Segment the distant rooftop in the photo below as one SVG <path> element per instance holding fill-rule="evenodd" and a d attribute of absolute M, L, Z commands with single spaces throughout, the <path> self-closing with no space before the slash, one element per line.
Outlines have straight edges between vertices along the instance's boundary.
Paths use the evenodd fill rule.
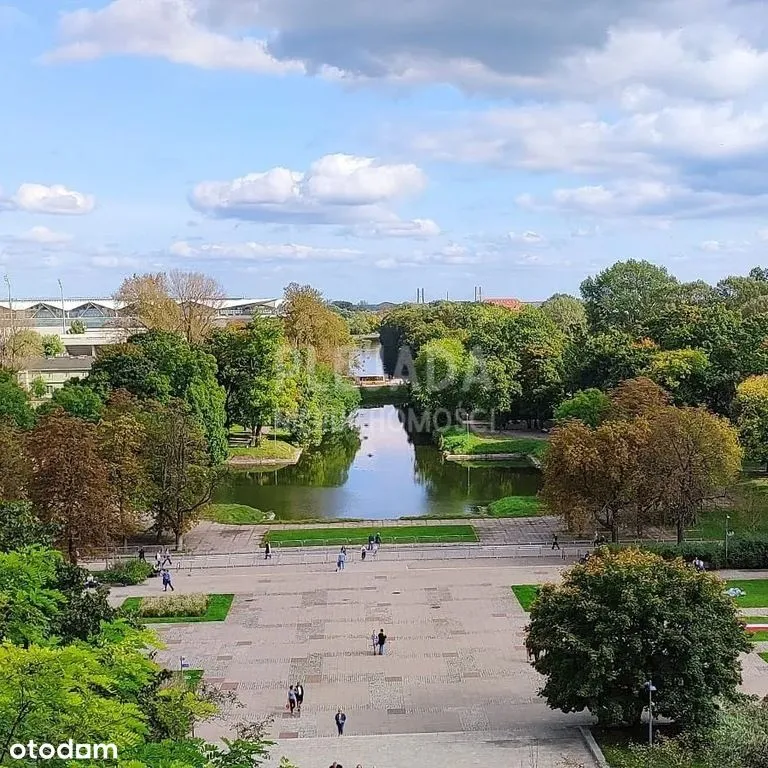
<path fill-rule="evenodd" d="M 24 367 L 26 371 L 33 372 L 74 371 L 87 371 L 91 368 L 94 358 L 89 356 L 63 357 L 41 358 L 33 358 L 27 361 Z"/>
<path fill-rule="evenodd" d="M 512 310 L 519 310 L 523 308 L 524 304 L 521 300 L 514 298 L 486 298 L 483 302 L 499 306 Z"/>

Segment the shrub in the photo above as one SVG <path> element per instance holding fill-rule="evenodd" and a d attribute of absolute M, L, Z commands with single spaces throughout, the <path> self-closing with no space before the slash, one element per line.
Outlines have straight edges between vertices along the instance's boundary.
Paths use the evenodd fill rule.
<path fill-rule="evenodd" d="M 689 561 L 697 557 L 701 559 L 712 569 L 730 568 L 745 569 L 757 569 L 768 568 L 768 537 L 735 538 L 729 540 L 728 555 L 726 562 L 724 542 L 684 542 L 680 545 L 672 543 L 658 543 L 642 545 L 643 549 L 654 552 L 666 560 L 670 560 L 679 557 Z"/>
<path fill-rule="evenodd" d="M 153 572 L 153 568 L 150 564 L 138 559 L 134 559 L 117 563 L 113 567 L 95 574 L 98 580 L 108 584 L 127 586 L 139 584 L 148 578 Z"/>
<path fill-rule="evenodd" d="M 142 599 L 139 611 L 139 615 L 143 617 L 178 617 L 201 616 L 207 612 L 209 598 L 208 594 L 189 594 L 185 595 L 176 595 L 152 597 Z"/>

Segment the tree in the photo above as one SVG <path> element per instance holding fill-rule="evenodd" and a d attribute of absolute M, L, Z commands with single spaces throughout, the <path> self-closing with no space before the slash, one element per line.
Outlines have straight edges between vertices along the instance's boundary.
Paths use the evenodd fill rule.
<path fill-rule="evenodd" d="M 144 415 L 139 401 L 124 390 L 117 390 L 110 396 L 103 413 L 103 417 L 97 428 L 97 437 L 100 455 L 106 463 L 110 485 L 121 529 L 125 532 L 135 531 L 138 526 L 139 513 L 144 508 L 147 494 L 146 480 L 145 433 Z"/>
<path fill-rule="evenodd" d="M 284 302 L 281 308 L 286 338 L 291 345 L 302 350 L 313 350 L 316 360 L 337 369 L 343 364 L 340 356 L 341 350 L 352 347 L 352 342 L 349 328 L 343 318 L 326 303 L 319 291 L 308 285 L 301 286 L 292 282 L 284 289 Z"/>
<path fill-rule="evenodd" d="M 610 393 L 611 409 L 611 417 L 615 419 L 623 419 L 630 420 L 642 416 L 650 415 L 669 404 L 670 400 L 669 395 L 657 383 L 646 377 L 641 377 L 625 380 Z"/>
<path fill-rule="evenodd" d="M 594 277 L 589 277 L 581 283 L 581 291 L 589 324 L 593 332 L 621 331 L 638 338 L 646 335 L 653 319 L 664 312 L 668 305 L 674 301 L 678 293 L 679 283 L 663 268 L 643 260 L 630 260 L 614 264 Z"/>
<path fill-rule="evenodd" d="M 755 462 L 768 466 L 768 375 L 750 377 L 738 385 L 734 405 L 734 415 L 738 429 L 741 443 L 745 450 L 747 458 Z"/>
<path fill-rule="evenodd" d="M 55 526 L 43 524 L 32 511 L 31 503 L 24 501 L 2 501 L 0 505 L 0 552 L 8 552 L 36 545 L 48 547 L 53 544 L 56 534 Z"/>
<path fill-rule="evenodd" d="M 244 328 L 229 327 L 215 331 L 211 334 L 208 348 L 217 361 L 217 377 L 226 394 L 226 409 L 228 424 L 237 423 L 251 429 L 251 445 L 256 444 L 260 437 L 263 425 L 272 422 L 284 405 L 285 379 L 284 372 L 284 339 L 281 325 L 277 319 L 256 317 Z"/>
<path fill-rule="evenodd" d="M 61 411 L 56 411 L 43 417 L 29 436 L 28 447 L 32 465 L 32 476 L 29 486 L 29 496 L 37 513 L 44 522 L 57 524 L 59 531 L 58 543 L 66 553 L 70 562 L 77 562 L 79 553 L 106 546 L 122 535 L 121 522 L 115 513 L 107 464 L 99 453 L 95 425 L 71 416 Z"/>
<path fill-rule="evenodd" d="M 674 720 L 684 728 L 711 724 L 716 718 L 719 699 L 732 699 L 741 680 L 739 654 L 750 650 L 733 600 L 724 594 L 723 583 L 716 576 L 698 573 L 680 559 L 668 562 L 653 554 L 630 549 L 613 554 L 604 549 L 586 564 L 570 568 L 560 585 L 544 585 L 531 609 L 531 621 L 526 634 L 526 647 L 535 659 L 534 668 L 547 679 L 540 692 L 551 708 L 567 712 L 590 711 L 603 726 L 638 725 L 648 698 L 642 686 L 651 679 L 655 687 L 654 714 Z M 691 627 L 697 627 L 695 642 L 691 638 Z"/>
<path fill-rule="evenodd" d="M 570 338 L 580 338 L 586 333 L 587 325 L 587 318 L 584 303 L 580 300 L 567 294 L 554 294 L 541 305 L 540 310 L 548 315 L 558 327 Z"/>
<path fill-rule="evenodd" d="M 182 546 L 184 533 L 192 527 L 200 510 L 210 502 L 217 479 L 217 473 L 211 468 L 204 437 L 198 421 L 184 402 L 179 400 L 171 400 L 167 406 L 149 409 L 145 418 L 146 439 L 144 443 L 144 459 L 147 470 L 147 507 L 153 518 L 158 537 L 166 530 L 173 532 L 177 549 Z"/>
<path fill-rule="evenodd" d="M 32 397 L 36 399 L 42 399 L 48 393 L 48 386 L 45 380 L 40 376 L 36 376 L 30 384 L 29 390 Z"/>
<path fill-rule="evenodd" d="M 568 381 L 573 389 L 583 389 L 592 388 L 609 389 L 615 387 L 624 380 L 636 377 L 644 373 L 657 350 L 656 346 L 652 341 L 646 340 L 636 341 L 628 334 L 616 331 L 588 336 L 586 340 L 568 344 L 564 357 L 564 365 Z"/>
<path fill-rule="evenodd" d="M 473 395 L 471 388 L 476 362 L 460 341 L 453 337 L 428 342 L 422 346 L 415 361 L 416 380 L 413 385 L 415 397 L 423 409 L 433 411 L 444 409 L 453 415 L 461 408 L 471 409 Z"/>
<path fill-rule="evenodd" d="M 26 498 L 26 491 L 29 478 L 29 465 L 24 446 L 22 434 L 16 424 L 7 418 L 0 419 L 0 500 L 15 501 Z"/>
<path fill-rule="evenodd" d="M 654 499 L 645 492 L 650 479 L 646 474 L 643 462 L 649 434 L 649 426 L 645 420 L 638 419 L 630 422 L 608 421 L 593 429 L 579 421 L 569 420 L 553 429 L 550 445 L 543 462 L 543 486 L 540 496 L 551 511 L 562 516 L 570 527 L 586 533 L 590 524 L 596 523 L 611 533 L 612 541 L 618 542 L 621 522 L 628 522 L 631 512 L 640 520 L 646 503 L 651 505 Z"/>
<path fill-rule="evenodd" d="M 42 336 L 41 343 L 43 354 L 46 358 L 55 357 L 64 354 L 65 348 L 59 336 L 54 334 Z"/>
<path fill-rule="evenodd" d="M 73 416 L 94 423 L 99 421 L 104 405 L 102 399 L 94 389 L 79 381 L 72 380 L 65 384 L 62 388 L 55 390 L 50 400 L 38 407 L 37 414 L 41 416 L 54 411 L 60 409 Z"/>
<path fill-rule="evenodd" d="M 649 367 L 648 376 L 669 392 L 671 393 L 676 403 L 686 405 L 697 405 L 705 402 L 709 360 L 705 352 L 697 349 L 662 350 L 654 356 Z"/>
<path fill-rule="evenodd" d="M 123 325 L 128 328 L 143 328 L 175 332 L 182 327 L 182 316 L 181 307 L 170 297 L 168 279 L 166 273 L 146 273 L 142 275 L 136 274 L 124 279 L 114 298 L 124 305 L 120 317 Z"/>
<path fill-rule="evenodd" d="M 768 294 L 768 282 L 760 278 L 756 279 L 751 274 L 747 277 L 739 276 L 730 276 L 720 281 L 717 285 L 717 293 L 729 308 L 738 310 L 755 300 Z"/>
<path fill-rule="evenodd" d="M 706 503 L 724 497 L 726 489 L 735 484 L 741 470 L 742 450 L 738 442 L 736 430 L 724 419 L 716 416 L 701 408 L 684 408 L 664 407 L 655 413 L 651 421 L 651 454 L 648 474 L 658 477 L 659 504 L 676 527 L 678 544 L 683 542 L 685 528 L 694 523 L 697 515 Z"/>
<path fill-rule="evenodd" d="M 14 374 L 9 370 L 0 368 L 0 422 L 10 420 L 22 429 L 29 429 L 34 425 L 35 417 L 29 398 L 29 394 L 20 386 Z"/>
<path fill-rule="evenodd" d="M 69 333 L 75 335 L 80 335 L 86 333 L 86 327 L 84 323 L 81 319 L 74 319 L 70 325 L 69 329 Z"/>
<path fill-rule="evenodd" d="M 554 416 L 559 423 L 569 419 L 576 419 L 593 428 L 598 426 L 607 416 L 611 408 L 611 399 L 603 392 L 595 387 L 575 393 L 573 397 L 565 400 L 555 409 Z"/>
<path fill-rule="evenodd" d="M 199 272 L 186 272 L 179 270 L 172 270 L 168 275 L 168 286 L 170 295 L 180 309 L 181 333 L 189 344 L 201 344 L 205 342 L 214 326 L 215 319 L 226 295 L 223 288 L 216 279 Z"/>
<path fill-rule="evenodd" d="M 157 369 L 153 362 L 146 355 L 143 349 L 133 344 L 121 344 L 100 348 L 86 381 L 87 385 L 93 388 L 102 398 L 106 398 L 112 390 L 123 389 L 139 398 L 166 401 L 170 396 L 170 382 Z"/>
<path fill-rule="evenodd" d="M 41 336 L 37 332 L 27 328 L 19 328 L 15 324 L 5 328 L 2 346 L 0 350 L 0 363 L 15 371 L 23 369 L 29 358 L 40 357 L 44 354 Z"/>

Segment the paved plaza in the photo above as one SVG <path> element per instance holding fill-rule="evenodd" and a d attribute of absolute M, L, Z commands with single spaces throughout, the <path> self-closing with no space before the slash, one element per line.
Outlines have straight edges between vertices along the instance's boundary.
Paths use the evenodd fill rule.
<path fill-rule="evenodd" d="M 156 626 L 167 647 L 158 654 L 158 662 L 177 669 L 182 655 L 212 683 L 236 693 L 244 708 L 227 710 L 221 720 L 202 725 L 197 734 L 212 739 L 229 733 L 234 722 L 274 715 L 275 757 L 286 755 L 303 768 L 327 768 L 335 759 L 347 768 L 399 768 L 412 765 L 416 753 L 420 768 L 491 765 L 531 768 L 558 768 L 565 757 L 590 768 L 596 765 L 577 727 L 591 723 L 589 715 L 567 715 L 549 710 L 536 693 L 541 680 L 528 664 L 522 640 L 526 618 L 509 585 L 557 580 L 560 568 L 552 565 L 527 566 L 515 561 L 354 561 L 341 574 L 326 566 L 263 565 L 259 567 L 175 573 L 176 592 L 236 593 L 227 622 Z M 745 687 L 753 693 L 768 693 L 768 666 L 753 654 L 745 663 Z M 288 685 L 301 682 L 306 690 L 302 716 L 292 718 L 285 711 Z M 114 589 L 115 601 L 129 595 L 158 594 L 158 585 L 152 580 L 143 585 Z M 382 627 L 389 638 L 385 656 L 374 656 L 369 638 Z M 338 706 L 347 714 L 346 735 L 338 739 L 333 718 Z"/>

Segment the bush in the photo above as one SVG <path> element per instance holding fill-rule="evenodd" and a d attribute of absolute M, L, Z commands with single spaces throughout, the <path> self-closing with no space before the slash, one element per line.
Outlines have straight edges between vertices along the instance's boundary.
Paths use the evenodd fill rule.
<path fill-rule="evenodd" d="M 113 567 L 95 574 L 96 578 L 104 583 L 116 585 L 127 586 L 139 584 L 147 579 L 153 572 L 153 568 L 150 564 L 138 559 L 133 559 L 115 564 Z"/>
<path fill-rule="evenodd" d="M 672 543 L 659 543 L 642 545 L 642 549 L 654 552 L 666 560 L 682 557 L 685 561 L 690 561 L 697 557 L 703 560 L 708 567 L 714 569 L 728 568 L 747 569 L 759 569 L 768 568 L 768 537 L 753 537 L 749 538 L 734 538 L 729 540 L 728 555 L 726 562 L 724 542 L 684 542 L 679 545 Z"/>
<path fill-rule="evenodd" d="M 208 594 L 189 594 L 185 595 L 177 595 L 143 598 L 138 612 L 141 617 L 179 617 L 202 616 L 207 612 L 209 598 Z"/>

